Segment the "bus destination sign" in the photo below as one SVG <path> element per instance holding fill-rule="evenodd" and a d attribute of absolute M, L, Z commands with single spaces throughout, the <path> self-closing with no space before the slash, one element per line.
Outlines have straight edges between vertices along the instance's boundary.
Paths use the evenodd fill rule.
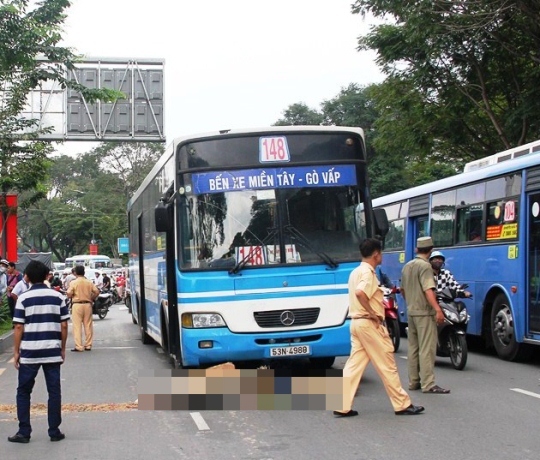
<path fill-rule="evenodd" d="M 335 165 L 331 166 L 294 167 L 286 168 L 272 168 L 216 172 L 192 174 L 193 193 L 198 194 L 250 190 L 257 190 L 281 188 L 326 187 L 357 185 L 355 165 Z"/>

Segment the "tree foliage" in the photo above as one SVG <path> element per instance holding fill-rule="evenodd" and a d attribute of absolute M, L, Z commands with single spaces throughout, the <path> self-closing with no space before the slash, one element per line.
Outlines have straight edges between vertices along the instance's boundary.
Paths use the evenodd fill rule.
<path fill-rule="evenodd" d="M 359 39 L 359 48 L 377 51 L 377 62 L 388 77 L 386 89 L 406 90 L 407 100 L 413 112 L 413 120 L 431 128 L 421 139 L 433 148 L 423 155 L 439 152 L 448 157 L 465 154 L 475 159 L 528 142 L 540 136 L 540 113 L 537 102 L 540 96 L 540 88 L 537 83 L 540 76 L 540 36 L 539 32 L 540 2 L 532 0 L 510 2 L 503 0 L 475 0 L 469 1 L 357 0 L 353 5 L 353 13 L 369 14 L 381 19 L 394 18 L 393 22 L 387 21 L 372 28 L 369 33 Z M 410 115 L 399 99 L 386 96 L 378 106 L 382 124 L 391 124 L 396 116 L 403 117 Z"/>
<path fill-rule="evenodd" d="M 117 238 L 127 235 L 127 226 L 126 205 L 129 198 L 155 164 L 163 149 L 162 144 L 132 144 L 104 143 L 91 151 L 76 157 L 60 156 L 53 160 L 46 186 L 49 191 L 46 198 L 27 207 L 19 212 L 19 234 L 24 250 L 35 250 L 49 252 L 53 252 L 56 259 L 61 261 L 74 254 L 87 253 L 89 242 L 93 239 L 98 240 L 100 252 L 117 257 Z M 138 169 L 129 173 L 127 165 L 131 164 Z M 110 163 L 113 155 L 115 163 Z"/>
<path fill-rule="evenodd" d="M 50 163 L 48 158 L 53 151 L 52 145 L 48 142 L 39 140 L 39 136 L 50 131 L 48 127 L 40 127 L 37 120 L 25 118 L 21 115 L 25 107 L 29 93 L 35 88 L 48 81 L 57 81 L 63 87 L 69 87 L 80 92 L 87 101 L 104 100 L 113 100 L 123 96 L 119 92 L 107 89 L 93 89 L 87 88 L 67 78 L 66 69 L 73 69 L 78 58 L 71 49 L 58 45 L 62 38 L 62 26 L 66 17 L 65 10 L 71 5 L 69 0 L 42 0 L 37 2 L 26 0 L 0 0 L 0 194 L 25 192 L 22 206 L 30 205 L 45 197 L 45 189 L 43 185 Z M 14 210 L 8 209 L 0 203 L 1 210 L 5 217 Z"/>
<path fill-rule="evenodd" d="M 323 123 L 324 119 L 323 115 L 318 111 L 309 107 L 303 102 L 293 104 L 283 111 L 283 118 L 279 119 L 275 124 L 275 126 L 297 125 L 319 125 Z"/>

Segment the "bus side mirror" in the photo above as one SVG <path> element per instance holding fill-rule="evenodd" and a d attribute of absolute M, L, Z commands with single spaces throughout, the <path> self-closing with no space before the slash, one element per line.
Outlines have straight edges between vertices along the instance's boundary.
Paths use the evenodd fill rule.
<path fill-rule="evenodd" d="M 377 235 L 383 238 L 388 234 L 389 230 L 389 224 L 386 212 L 384 208 L 377 208 L 379 209 L 374 209 L 374 213 L 376 230 Z"/>
<path fill-rule="evenodd" d="M 155 226 L 157 232 L 166 232 L 169 228 L 169 215 L 168 208 L 166 204 L 161 201 L 155 208 L 154 212 L 155 214 Z"/>

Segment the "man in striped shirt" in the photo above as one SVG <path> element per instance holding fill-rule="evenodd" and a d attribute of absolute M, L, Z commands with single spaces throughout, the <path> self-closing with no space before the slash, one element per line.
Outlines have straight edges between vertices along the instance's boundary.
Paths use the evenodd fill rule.
<path fill-rule="evenodd" d="M 30 410 L 31 395 L 39 369 L 43 368 L 48 394 L 48 434 L 51 441 L 60 441 L 66 437 L 59 429 L 61 422 L 61 394 L 60 367 L 65 359 L 65 350 L 67 338 L 69 313 L 63 295 L 43 284 L 50 269 L 40 261 L 31 261 L 26 268 L 25 273 L 32 286 L 17 299 L 13 321 L 15 326 L 14 333 L 14 366 L 18 369 L 17 410 L 19 429 L 15 435 L 8 437 L 9 442 L 28 443 L 31 437 Z"/>

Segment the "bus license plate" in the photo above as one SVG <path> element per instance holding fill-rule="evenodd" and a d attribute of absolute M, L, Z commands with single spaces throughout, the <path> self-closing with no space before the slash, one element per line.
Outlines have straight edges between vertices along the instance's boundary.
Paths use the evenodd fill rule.
<path fill-rule="evenodd" d="M 299 355 L 307 355 L 311 354 L 311 350 L 309 345 L 305 345 L 301 346 L 294 346 L 274 348 L 270 348 L 270 356 L 273 357 L 296 356 Z"/>

